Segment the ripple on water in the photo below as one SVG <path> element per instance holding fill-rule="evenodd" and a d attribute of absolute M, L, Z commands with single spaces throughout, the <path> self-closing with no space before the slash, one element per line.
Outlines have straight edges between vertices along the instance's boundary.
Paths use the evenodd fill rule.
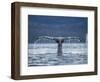
<path fill-rule="evenodd" d="M 64 53 L 64 56 L 58 56 L 54 54 L 55 55 L 51 54 L 40 54 L 36 55 L 38 54 L 34 55 L 36 54 L 31 54 L 28 58 L 29 62 L 28 60 L 28 66 L 46 66 L 59 65 L 69 65 L 82 64 L 87 64 L 88 63 L 87 60 L 87 55 L 79 54 L 67 54 L 65 55 Z"/>

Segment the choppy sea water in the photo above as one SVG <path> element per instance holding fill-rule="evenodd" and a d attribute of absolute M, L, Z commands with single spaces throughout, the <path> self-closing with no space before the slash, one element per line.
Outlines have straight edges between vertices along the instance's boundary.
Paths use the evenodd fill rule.
<path fill-rule="evenodd" d="M 70 43 L 72 44 L 68 43 L 63 43 L 63 45 L 62 49 L 63 53 L 62 56 L 57 56 L 57 44 L 53 44 L 55 43 L 51 44 L 52 43 L 47 44 L 48 43 L 44 44 L 45 43 L 41 44 L 37 43 L 39 44 L 29 44 L 28 47 L 28 66 L 47 66 L 62 65 L 73 65 L 82 64 L 86 64 L 88 63 L 87 44 L 83 43 Z"/>

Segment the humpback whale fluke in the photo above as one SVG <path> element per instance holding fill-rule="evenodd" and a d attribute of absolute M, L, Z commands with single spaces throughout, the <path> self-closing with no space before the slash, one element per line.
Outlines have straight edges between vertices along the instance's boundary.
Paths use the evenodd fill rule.
<path fill-rule="evenodd" d="M 78 37 L 57 37 L 45 36 L 40 36 L 39 39 L 44 38 L 48 39 L 53 40 L 58 44 L 58 48 L 57 53 L 58 56 L 62 56 L 62 44 L 64 41 L 65 40 L 78 39 L 80 38 Z"/>

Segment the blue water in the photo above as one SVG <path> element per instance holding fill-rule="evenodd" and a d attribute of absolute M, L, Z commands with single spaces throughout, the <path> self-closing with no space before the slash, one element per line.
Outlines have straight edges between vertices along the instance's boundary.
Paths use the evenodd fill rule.
<path fill-rule="evenodd" d="M 47 66 L 62 65 L 74 65 L 83 64 L 87 64 L 88 62 L 87 47 L 88 46 L 84 43 L 78 43 L 74 44 L 63 44 L 63 52 L 62 56 L 57 56 L 57 44 L 29 44 L 28 49 L 28 66 Z"/>

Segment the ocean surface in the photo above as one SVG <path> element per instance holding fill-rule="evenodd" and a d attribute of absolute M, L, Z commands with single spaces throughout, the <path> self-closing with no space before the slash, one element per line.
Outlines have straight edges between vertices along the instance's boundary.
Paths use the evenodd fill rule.
<path fill-rule="evenodd" d="M 83 64 L 87 64 L 88 62 L 88 53 L 87 44 L 85 43 L 63 43 L 62 50 L 63 53 L 62 56 L 58 56 L 57 53 L 57 49 L 58 47 L 56 43 L 45 43 L 39 44 L 41 43 L 37 43 L 35 44 L 29 44 L 28 47 L 28 66 L 48 66 L 63 65 L 74 65 Z"/>

